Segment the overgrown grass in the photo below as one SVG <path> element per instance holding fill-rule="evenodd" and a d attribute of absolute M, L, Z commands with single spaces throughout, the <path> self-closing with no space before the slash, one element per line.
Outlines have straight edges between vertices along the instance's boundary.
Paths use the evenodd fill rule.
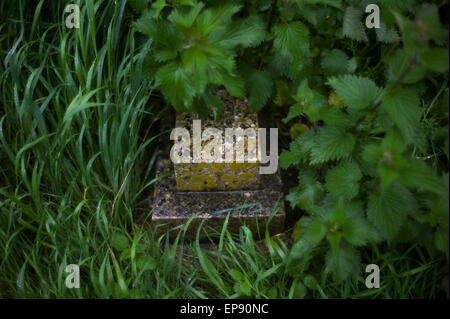
<path fill-rule="evenodd" d="M 363 268 L 360 281 L 333 285 L 321 272 L 324 266 L 318 263 L 313 274 L 303 272 L 310 257 L 302 253 L 301 241 L 292 248 L 287 234 L 257 241 L 247 228 L 242 227 L 239 236 L 233 236 L 225 230 L 218 234 L 220 243 L 207 249 L 198 242 L 184 243 L 181 238 L 171 245 L 166 237 L 158 238 L 134 222 L 134 215 L 150 192 L 153 182 L 152 170 L 158 145 L 151 129 L 164 110 L 150 98 L 152 83 L 145 82 L 141 73 L 144 54 L 152 42 L 142 42 L 130 27 L 132 18 L 125 1 L 77 1 L 81 9 L 81 28 L 69 30 L 64 27 L 64 7 L 69 1 L 32 1 L 21 0 L 1 2 L 0 69 L 1 110 L 0 116 L 0 298 L 105 298 L 109 297 L 176 298 L 215 298 L 222 297 L 291 298 L 304 296 L 299 282 L 311 274 L 320 282 L 317 289 L 308 292 L 307 297 L 321 298 L 394 297 L 435 297 L 441 295 L 441 278 L 447 273 L 445 260 L 437 259 L 416 247 L 397 247 L 368 248 L 363 260 L 368 263 L 377 263 L 381 269 L 381 289 L 365 289 Z M 65 285 L 67 264 L 79 264 L 81 271 L 81 289 L 68 289 Z M 127 249 L 118 250 L 114 242 L 119 236 L 126 237 Z"/>

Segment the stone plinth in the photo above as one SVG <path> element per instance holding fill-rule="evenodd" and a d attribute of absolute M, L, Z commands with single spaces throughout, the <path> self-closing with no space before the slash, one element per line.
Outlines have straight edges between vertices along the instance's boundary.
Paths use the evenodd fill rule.
<path fill-rule="evenodd" d="M 255 237 L 265 236 L 266 224 L 271 235 L 284 231 L 285 211 L 279 170 L 274 174 L 259 174 L 260 163 L 257 161 L 249 163 L 247 157 L 245 163 L 227 162 L 218 163 L 214 162 L 173 162 L 173 147 L 177 140 L 169 141 L 167 135 L 161 138 L 161 149 L 158 156 L 156 166 L 156 176 L 170 175 L 156 181 L 152 207 L 152 225 L 158 236 L 172 230 L 177 226 L 189 224 L 184 239 L 195 239 L 198 228 L 202 223 L 202 229 L 212 235 L 211 228 L 216 229 L 219 234 L 225 221 L 229 215 L 227 230 L 233 233 L 238 233 L 240 226 L 245 225 L 249 227 Z M 224 105 L 224 112 L 219 122 L 215 123 L 211 117 L 201 123 L 202 129 L 212 127 L 222 130 L 226 128 L 253 128 L 257 132 L 260 120 L 266 120 L 251 112 L 245 100 L 237 99 L 230 96 L 222 90 L 219 94 Z M 176 127 L 181 127 L 193 137 L 193 122 L 196 118 L 192 115 L 186 114 L 177 114 L 177 116 L 162 124 L 162 131 L 170 130 Z M 227 155 L 223 153 L 229 145 L 234 146 L 243 140 L 232 139 L 224 137 L 223 147 L 219 153 L 222 158 Z M 249 139 L 244 139 L 243 147 L 247 155 L 257 153 Z M 174 238 L 179 231 L 170 231 L 170 237 Z M 190 139 L 188 148 L 192 149 L 195 143 Z M 201 141 L 201 150 L 206 142 Z M 184 154 L 182 149 L 175 154 Z"/>
<path fill-rule="evenodd" d="M 195 127 L 194 120 L 200 120 L 196 115 L 188 113 L 177 113 L 175 126 L 189 131 L 190 163 L 174 162 L 175 179 L 179 191 L 215 191 L 238 190 L 252 190 L 259 189 L 260 185 L 259 163 L 256 157 L 257 151 L 258 118 L 257 114 L 251 111 L 245 100 L 234 98 L 222 90 L 219 94 L 223 103 L 223 111 L 220 120 L 216 123 L 212 114 L 209 118 L 201 120 L 201 125 L 197 125 L 200 135 L 199 139 L 194 139 Z M 221 131 L 220 141 L 216 144 L 220 150 L 218 156 L 222 161 L 207 162 L 203 161 L 195 162 L 195 144 L 196 140 L 199 151 L 203 150 L 208 143 L 214 142 L 212 138 L 201 140 L 202 132 L 208 128 L 213 128 Z M 242 134 L 251 131 L 255 132 L 255 136 L 244 136 L 240 138 L 230 134 L 228 139 L 225 131 L 240 129 Z M 226 154 L 227 148 L 236 153 L 241 146 L 241 152 L 244 162 L 238 162 L 236 155 L 228 157 L 232 162 L 226 160 Z M 254 160 L 249 162 L 249 154 L 254 154 Z"/>

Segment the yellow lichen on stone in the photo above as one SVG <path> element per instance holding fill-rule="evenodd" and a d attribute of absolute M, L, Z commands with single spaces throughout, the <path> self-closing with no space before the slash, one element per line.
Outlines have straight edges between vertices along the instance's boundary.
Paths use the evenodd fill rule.
<path fill-rule="evenodd" d="M 224 174 L 219 178 L 223 181 L 227 183 L 233 183 L 233 181 L 234 181 L 236 177 L 234 175 L 230 174 Z"/>
<path fill-rule="evenodd" d="M 239 179 L 241 181 L 246 181 L 250 180 L 255 177 L 254 173 L 248 172 L 246 172 L 242 174 Z"/>
<path fill-rule="evenodd" d="M 234 162 L 208 162 L 174 163 L 175 175 L 178 191 L 201 191 L 258 189 L 260 181 L 259 174 L 259 162 L 249 163 L 247 158 L 252 154 L 256 154 L 258 123 L 257 114 L 251 111 L 246 100 L 232 98 L 229 94 L 222 90 L 217 93 L 221 96 L 224 108 L 220 121 L 216 123 L 212 115 L 207 119 L 201 121 L 201 129 L 212 128 L 216 128 L 222 131 L 225 137 L 225 128 L 231 128 L 234 130 L 240 128 L 244 129 L 253 128 L 256 134 L 253 138 L 249 135 L 242 141 L 236 134 L 231 141 L 234 150 L 239 149 L 238 144 L 243 145 L 245 157 L 244 162 L 235 162 L 237 158 L 233 157 Z M 176 122 L 176 127 L 185 127 L 190 133 L 191 160 L 193 157 L 193 121 L 198 119 L 195 115 L 186 113 L 177 113 Z M 221 149 L 221 158 L 225 161 L 226 147 Z M 209 141 L 207 140 L 201 143 L 202 150 Z M 251 137 L 254 144 L 250 145 L 249 140 Z"/>

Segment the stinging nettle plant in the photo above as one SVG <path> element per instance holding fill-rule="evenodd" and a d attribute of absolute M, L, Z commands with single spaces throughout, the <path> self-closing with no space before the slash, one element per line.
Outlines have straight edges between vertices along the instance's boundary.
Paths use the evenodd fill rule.
<path fill-rule="evenodd" d="M 235 97 L 248 97 L 250 106 L 256 111 L 269 107 L 279 128 L 288 125 L 292 141 L 288 150 L 283 151 L 280 157 L 280 168 L 296 167 L 299 171 L 298 186 L 292 188 L 286 198 L 294 209 L 306 212 L 293 229 L 294 249 L 309 256 L 302 268 L 307 272 L 310 259 L 326 261 L 322 275 L 331 274 L 336 281 L 358 276 L 362 269 L 360 254 L 365 247 L 387 247 L 414 242 L 428 249 L 431 255 L 444 254 L 448 260 L 448 31 L 440 25 L 437 6 L 416 1 L 273 0 L 243 1 L 159 1 L 134 0 L 134 7 L 141 15 L 134 26 L 153 42 L 145 60 L 143 72 L 176 110 L 207 114 L 212 110 L 218 118 L 222 106 L 215 92 L 222 85 Z M 381 19 L 379 30 L 364 28 L 364 8 L 369 2 L 380 5 Z"/>
<path fill-rule="evenodd" d="M 207 114 L 211 107 L 218 116 L 221 110 L 221 101 L 215 93 L 219 86 L 223 86 L 235 97 L 245 97 L 245 88 L 243 79 L 237 72 L 235 57 L 239 48 L 244 48 L 258 45 L 264 38 L 265 34 L 262 19 L 256 15 L 243 19 L 232 19 L 234 15 L 242 8 L 237 5 L 226 5 L 208 8 L 201 2 L 193 1 L 156 1 L 151 6 L 151 10 L 144 10 L 141 18 L 134 24 L 138 30 L 152 39 L 152 47 L 147 57 L 147 64 L 154 73 L 149 76 L 154 77 L 156 87 L 161 91 L 169 103 L 177 110 Z M 253 108 L 261 107 L 251 100 L 250 103 Z M 163 9 L 170 6 L 167 11 Z"/>
<path fill-rule="evenodd" d="M 331 273 L 338 282 L 352 276 L 358 277 L 361 268 L 358 247 L 386 242 L 390 245 L 415 242 L 426 247 L 432 254 L 437 251 L 445 254 L 448 263 L 449 252 L 448 97 L 448 31 L 439 24 L 439 16 L 436 6 L 426 4 L 418 8 L 415 22 L 394 11 L 392 15 L 400 29 L 403 46 L 393 51 L 381 61 L 386 70 L 383 88 L 368 77 L 351 74 L 348 68 L 339 68 L 338 61 L 346 60 L 340 49 L 322 55 L 321 66 L 329 74 L 327 84 L 332 90 L 327 101 L 319 92 L 309 87 L 307 79 L 300 84 L 294 98 L 296 102 L 290 109 L 286 122 L 299 117 L 305 118 L 312 128 L 302 133 L 296 132 L 289 151 L 284 150 L 280 158 L 280 165 L 283 169 L 293 165 L 299 168 L 299 185 L 291 189 L 287 199 L 292 205 L 308 212 L 297 224 L 293 235 L 325 249 L 325 273 Z M 433 103 L 426 108 L 421 105 L 425 81 L 442 81 L 436 100 L 440 97 L 441 109 L 433 110 L 438 116 L 431 118 Z M 438 134 L 428 134 L 424 125 L 433 125 Z M 364 37 L 357 36 L 354 40 L 367 41 Z M 426 158 L 435 158 L 434 163 L 430 163 Z M 442 163 L 437 167 L 439 159 Z"/>

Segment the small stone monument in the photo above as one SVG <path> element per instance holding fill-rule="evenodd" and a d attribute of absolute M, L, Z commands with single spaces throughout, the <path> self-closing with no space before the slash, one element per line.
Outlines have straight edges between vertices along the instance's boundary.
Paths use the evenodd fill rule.
<path fill-rule="evenodd" d="M 186 232 L 185 238 L 193 239 L 201 222 L 205 231 L 214 226 L 220 231 L 227 216 L 229 213 L 228 230 L 236 234 L 243 223 L 255 233 L 265 234 L 266 224 L 269 220 L 268 229 L 271 234 L 283 232 L 285 215 L 279 170 L 274 174 L 260 174 L 260 157 L 257 152 L 266 151 L 260 149 L 258 130 L 260 120 L 257 114 L 251 111 L 246 100 L 233 98 L 223 89 L 217 93 L 222 98 L 223 112 L 219 121 L 215 122 L 213 117 L 200 121 L 196 115 L 177 112 L 175 120 L 175 127 L 178 131 L 172 130 L 170 144 L 166 134 L 161 142 L 163 146 L 158 156 L 156 171 L 157 176 L 173 172 L 175 173 L 156 181 L 153 204 L 152 223 L 159 235 L 179 225 L 185 224 L 195 215 Z"/>

